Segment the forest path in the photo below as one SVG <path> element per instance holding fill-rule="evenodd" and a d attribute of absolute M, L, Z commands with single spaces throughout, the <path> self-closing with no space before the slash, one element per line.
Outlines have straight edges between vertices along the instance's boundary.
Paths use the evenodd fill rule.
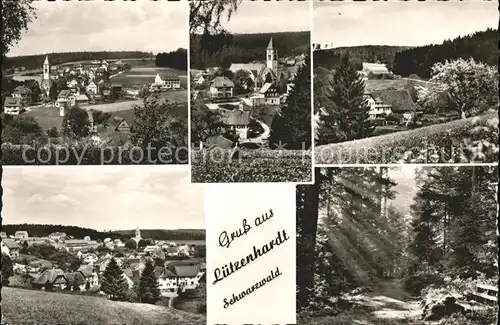
<path fill-rule="evenodd" d="M 397 279 L 392 280 L 386 280 L 376 283 L 372 288 L 373 291 L 353 297 L 353 303 L 370 307 L 375 310 L 371 313 L 374 318 L 385 319 L 414 320 L 418 320 L 422 314 L 422 309 L 418 300 L 412 297 L 403 289 L 402 282 Z M 358 324 L 372 324 L 368 323 L 358 322 Z"/>

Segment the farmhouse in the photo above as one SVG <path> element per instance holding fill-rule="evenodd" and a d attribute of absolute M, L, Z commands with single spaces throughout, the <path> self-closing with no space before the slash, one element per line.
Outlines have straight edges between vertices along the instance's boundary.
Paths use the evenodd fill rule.
<path fill-rule="evenodd" d="M 381 97 L 375 97 L 370 93 L 365 93 L 364 96 L 370 108 L 369 113 L 369 115 L 371 119 L 388 116 L 392 113 L 392 108 L 390 104 L 387 104 L 383 102 L 380 98 Z"/>
<path fill-rule="evenodd" d="M 31 89 L 23 85 L 16 87 L 13 93 L 12 92 L 12 97 L 21 99 L 23 103 L 27 103 L 30 101 L 32 93 Z"/>
<path fill-rule="evenodd" d="M 57 288 L 62 289 L 68 284 L 68 282 L 63 271 L 64 270 L 52 268 L 54 269 L 49 269 L 44 271 L 38 278 L 32 280 L 31 284 L 33 288 L 43 288 L 47 289 L 47 287 Z"/>
<path fill-rule="evenodd" d="M 157 74 L 155 78 L 153 85 L 152 83 L 153 88 L 154 86 L 159 87 L 165 89 L 179 89 L 180 87 L 180 77 L 178 76 L 170 75 L 160 76 L 160 74 Z"/>
<path fill-rule="evenodd" d="M 5 99 L 4 106 L 4 112 L 5 114 L 14 115 L 19 115 L 23 106 L 22 99 L 20 98 L 8 97 Z"/>
<path fill-rule="evenodd" d="M 263 85 L 263 86 L 258 92 L 258 93 L 253 96 L 252 95 L 253 104 L 278 105 L 280 104 L 280 94 L 279 94 L 275 85 L 271 83 L 267 83 Z"/>
<path fill-rule="evenodd" d="M 20 247 L 15 241 L 11 239 L 6 238 L 1 240 L 1 252 L 11 257 L 15 257 L 19 256 L 19 253 Z"/>
<path fill-rule="evenodd" d="M 235 131 L 239 135 L 242 140 L 247 138 L 248 127 L 250 123 L 250 113 L 247 111 L 236 110 L 232 111 L 222 111 L 222 120 L 225 126 L 226 126 L 231 130 Z"/>
<path fill-rule="evenodd" d="M 30 236 L 28 236 L 28 232 L 26 231 L 16 231 L 14 235 L 15 239 L 26 239 Z"/>
<path fill-rule="evenodd" d="M 362 73 L 365 75 L 373 74 L 376 75 L 391 74 L 391 73 L 387 68 L 385 64 L 377 63 L 371 63 L 363 62 L 362 65 Z"/>
<path fill-rule="evenodd" d="M 92 248 L 96 248 L 100 246 L 98 242 L 96 241 L 91 240 L 73 239 L 69 239 L 64 241 L 64 247 L 68 252 L 79 251 L 83 251 L 88 250 Z"/>
<path fill-rule="evenodd" d="M 220 77 L 213 78 L 215 79 L 211 82 L 210 89 L 210 93 L 212 97 L 212 98 L 216 98 L 233 97 L 233 95 L 234 83 L 230 80 L 228 78 L 222 77 L 218 76 Z"/>
<path fill-rule="evenodd" d="M 381 90 L 379 91 L 373 91 L 372 94 L 375 98 L 379 98 L 381 102 L 385 103 L 391 106 L 391 110 L 393 114 L 399 114 L 402 116 L 401 121 L 402 123 L 406 123 L 415 119 L 416 116 L 423 114 L 423 109 L 417 104 L 413 101 L 410 94 L 408 90 Z"/>
<path fill-rule="evenodd" d="M 130 132 L 130 124 L 124 119 L 120 117 L 116 116 L 114 116 L 114 117 L 110 119 L 109 124 L 110 127 L 113 132 L 119 132 L 123 133 Z"/>

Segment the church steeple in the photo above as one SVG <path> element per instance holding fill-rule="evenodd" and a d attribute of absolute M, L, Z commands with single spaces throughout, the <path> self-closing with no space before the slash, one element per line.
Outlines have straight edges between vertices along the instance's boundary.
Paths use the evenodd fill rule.
<path fill-rule="evenodd" d="M 278 69 L 277 56 L 278 56 L 277 51 L 274 47 L 273 43 L 273 39 L 271 36 L 271 38 L 266 49 L 266 65 L 269 69 L 273 71 L 275 77 L 278 73 Z"/>
<path fill-rule="evenodd" d="M 45 91 L 45 95 L 48 96 L 49 96 L 50 87 L 51 85 L 50 72 L 50 66 L 48 58 L 48 55 L 46 55 L 43 65 L 42 70 L 43 74 L 42 77 L 41 88 Z"/>

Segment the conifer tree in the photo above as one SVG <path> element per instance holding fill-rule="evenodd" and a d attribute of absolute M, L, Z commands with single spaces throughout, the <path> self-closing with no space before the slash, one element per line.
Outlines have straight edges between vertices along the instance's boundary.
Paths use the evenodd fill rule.
<path fill-rule="evenodd" d="M 338 69 L 336 70 L 330 83 L 329 93 L 326 94 L 326 104 L 324 108 L 326 111 L 326 115 L 322 115 L 318 124 L 318 144 L 323 144 L 343 142 L 368 137 L 373 132 L 374 128 L 368 121 L 369 115 L 369 107 L 364 97 L 364 92 L 365 88 L 363 80 L 360 78 L 354 65 L 349 62 L 349 56 L 345 54 Z"/>
<path fill-rule="evenodd" d="M 128 286 L 124 276 L 123 272 L 113 257 L 108 264 L 102 276 L 101 285 L 101 290 L 105 293 L 109 295 L 111 300 L 116 300 L 123 301 L 127 300 L 127 294 Z"/>
<path fill-rule="evenodd" d="M 308 54 L 305 59 L 305 64 L 299 68 L 295 79 L 295 83 L 280 113 L 274 119 L 271 126 L 271 132 L 269 140 L 269 144 L 271 148 L 280 147 L 280 143 L 282 148 L 298 150 L 303 149 L 308 149 L 311 145 L 311 73 L 310 58 Z"/>
<path fill-rule="evenodd" d="M 151 261 L 149 260 L 145 263 L 145 267 L 140 278 L 138 289 L 138 294 L 140 302 L 153 304 L 159 299 L 160 295 L 159 286 L 157 277 L 155 273 L 155 269 Z"/>

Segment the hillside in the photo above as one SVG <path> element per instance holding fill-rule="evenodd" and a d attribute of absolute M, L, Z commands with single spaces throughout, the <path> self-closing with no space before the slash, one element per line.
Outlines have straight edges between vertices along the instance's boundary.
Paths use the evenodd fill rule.
<path fill-rule="evenodd" d="M 50 65 L 56 65 L 68 62 L 88 61 L 89 60 L 114 59 L 149 58 L 154 57 L 152 53 L 137 51 L 97 51 L 95 52 L 73 52 L 51 53 L 24 56 L 6 57 L 2 65 L 2 69 L 8 69 L 23 66 L 27 69 L 41 69 L 46 55 L 50 57 Z"/>
<path fill-rule="evenodd" d="M 221 52 L 211 55 L 205 55 L 200 52 L 200 37 L 196 35 L 191 35 L 190 56 L 190 63 L 192 68 L 201 69 L 211 66 L 229 66 L 230 62 L 237 63 L 247 63 L 256 60 L 265 60 L 266 48 L 271 37 L 273 38 L 273 44 L 278 51 L 278 57 L 280 58 L 308 52 L 310 41 L 310 31 L 302 32 L 289 32 L 269 33 L 247 34 L 233 34 L 226 38 L 225 45 Z"/>
<path fill-rule="evenodd" d="M 314 67 L 323 67 L 327 69 L 335 69 L 340 63 L 341 57 L 347 53 L 349 53 L 350 61 L 354 63 L 359 70 L 361 69 L 361 62 L 379 62 L 387 64 L 388 68 L 391 69 L 396 53 L 411 48 L 408 46 L 390 46 L 368 45 L 362 45 L 364 46 L 342 47 L 330 49 L 316 49 L 313 53 L 314 63 Z"/>
<path fill-rule="evenodd" d="M 122 240 L 126 240 L 134 236 L 136 230 L 125 230 L 109 231 L 103 232 L 92 229 L 73 226 L 59 225 L 31 224 L 2 224 L 2 231 L 6 232 L 8 235 L 12 235 L 19 230 L 26 230 L 30 237 L 44 237 L 54 232 L 63 232 L 67 235 L 77 238 L 84 238 L 85 236 L 89 236 L 93 239 L 98 239 L 103 240 L 108 237 L 112 236 L 121 238 Z M 156 240 L 205 240 L 205 230 L 201 229 L 177 229 L 173 230 L 155 229 L 141 229 L 141 236 L 144 238 L 152 238 Z"/>
<path fill-rule="evenodd" d="M 412 74 L 416 74 L 423 78 L 429 78 L 432 65 L 438 62 L 460 58 L 474 58 L 474 60 L 483 62 L 493 66 L 497 66 L 499 54 L 498 45 L 499 41 L 498 30 L 494 29 L 488 29 L 473 34 L 462 37 L 458 37 L 452 40 L 447 40 L 441 44 L 416 47 L 404 50 L 395 55 L 393 69 L 394 73 L 406 76 Z"/>
<path fill-rule="evenodd" d="M 135 303 L 117 302 L 98 297 L 39 291 L 4 287 L 2 291 L 2 313 L 4 317 L 1 324 L 104 324 L 138 324 L 145 325 L 168 324 L 203 324 L 207 321 L 203 316 L 172 309 L 166 307 Z"/>

